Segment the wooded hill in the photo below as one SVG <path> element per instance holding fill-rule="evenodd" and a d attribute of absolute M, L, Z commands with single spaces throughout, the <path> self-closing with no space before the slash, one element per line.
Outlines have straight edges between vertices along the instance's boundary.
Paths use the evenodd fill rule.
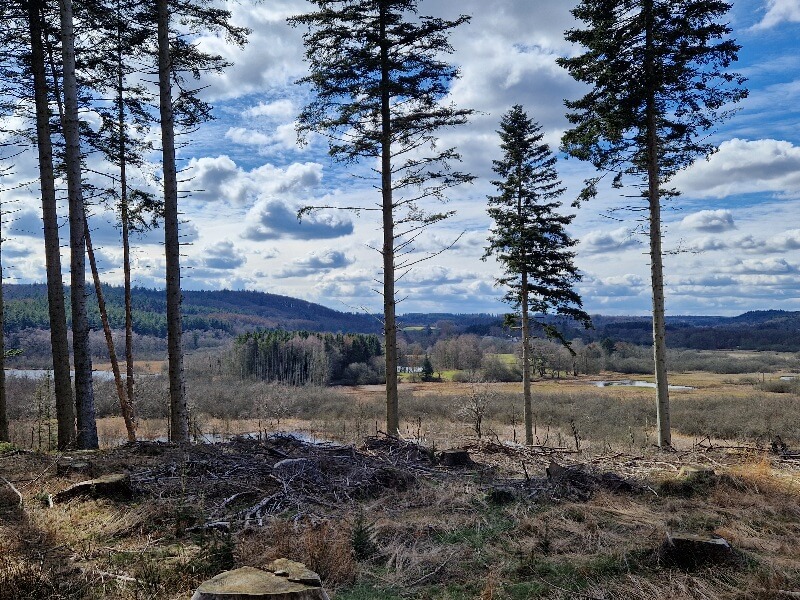
<path fill-rule="evenodd" d="M 337 311 L 305 300 L 263 292 L 222 290 L 218 291 L 183 291 L 184 328 L 189 331 L 218 331 L 232 336 L 258 329 L 282 329 L 326 332 L 381 333 L 381 322 L 377 315 Z M 667 342 L 671 348 L 800 351 L 800 312 L 773 310 L 747 312 L 735 317 L 705 316 L 676 316 L 667 318 Z M 452 333 L 505 336 L 510 333 L 502 328 L 502 316 L 489 314 L 409 313 L 400 317 L 400 326 L 404 336 L 411 341 L 434 343 L 438 337 Z M 557 322 L 569 339 L 579 338 L 586 343 L 607 340 L 644 345 L 651 344 L 651 322 L 649 317 L 593 315 L 594 329 L 585 330 L 566 321 Z M 15 332 L 24 329 L 48 329 L 46 288 L 44 284 L 6 284 L 4 288 L 6 332 Z M 166 337 L 166 302 L 163 290 L 135 288 L 133 293 L 134 329 L 138 334 Z M 112 328 L 124 327 L 122 287 L 104 286 Z M 93 329 L 100 329 L 100 320 L 94 294 L 90 293 L 90 322 Z"/>

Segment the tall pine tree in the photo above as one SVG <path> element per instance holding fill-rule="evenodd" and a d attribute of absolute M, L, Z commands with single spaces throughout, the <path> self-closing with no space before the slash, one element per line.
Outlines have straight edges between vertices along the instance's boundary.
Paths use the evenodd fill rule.
<path fill-rule="evenodd" d="M 585 48 L 585 53 L 558 61 L 576 80 L 592 85 L 592 90 L 579 100 L 567 102 L 568 118 L 574 127 L 564 134 L 563 147 L 572 156 L 591 162 L 602 175 L 587 180 L 581 199 L 596 196 L 599 179 L 611 174 L 614 186 L 621 186 L 631 177 L 640 187 L 648 209 L 653 317 L 654 362 L 657 391 L 658 444 L 663 448 L 671 445 L 669 400 L 666 363 L 661 216 L 661 198 L 677 195 L 676 191 L 665 187 L 675 173 L 714 151 L 707 132 L 729 115 L 731 105 L 745 97 L 744 78 L 727 70 L 736 59 L 739 47 L 729 36 L 731 29 L 721 21 L 732 5 L 718 0 L 583 0 L 572 12 L 587 28 L 567 30 L 566 39 Z"/>
<path fill-rule="evenodd" d="M 331 156 L 348 164 L 362 159 L 377 160 L 381 201 L 379 206 L 353 207 L 357 211 L 380 211 L 384 243 L 379 250 L 382 260 L 386 379 L 387 434 L 397 435 L 399 427 L 397 376 L 398 361 L 395 281 L 414 264 L 426 259 L 413 254 L 413 244 L 424 229 L 454 214 L 450 211 L 427 211 L 420 203 L 429 197 L 445 201 L 448 188 L 472 180 L 471 176 L 450 169 L 450 164 L 461 159 L 454 149 L 437 149 L 435 133 L 442 128 L 464 124 L 472 111 L 440 103 L 459 70 L 441 60 L 441 55 L 453 52 L 447 37 L 452 29 L 470 20 L 466 15 L 450 20 L 418 15 L 418 0 L 310 0 L 319 10 L 290 19 L 290 24 L 308 26 L 304 39 L 310 74 L 300 81 L 312 85 L 316 95 L 299 116 L 300 133 L 319 132 L 328 137 Z"/>
<path fill-rule="evenodd" d="M 556 170 L 556 158 L 543 140 L 542 128 L 529 118 L 521 105 L 515 105 L 503 116 L 499 132 L 503 157 L 493 162 L 493 170 L 501 178 L 491 183 L 498 189 L 498 195 L 488 197 L 488 212 L 494 222 L 484 258 L 495 256 L 504 272 L 496 281 L 507 289 L 504 299 L 518 310 L 521 324 L 525 432 L 526 444 L 533 444 L 533 426 L 531 384 L 531 336 L 532 318 L 549 335 L 566 343 L 552 322 L 545 320 L 547 314 L 567 316 L 589 327 L 591 318 L 582 310 L 582 300 L 572 286 L 580 280 L 580 275 L 573 261 L 575 254 L 571 249 L 576 243 L 565 230 L 575 217 L 558 213 L 561 204 L 557 200 L 564 192 Z"/>

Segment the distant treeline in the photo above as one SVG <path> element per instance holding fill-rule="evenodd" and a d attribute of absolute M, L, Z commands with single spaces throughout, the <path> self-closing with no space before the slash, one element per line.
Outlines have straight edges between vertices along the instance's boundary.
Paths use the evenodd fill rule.
<path fill-rule="evenodd" d="M 183 291 L 183 329 L 196 337 L 227 339 L 247 331 L 275 329 L 380 334 L 380 322 L 370 315 L 342 312 L 299 299 L 260 292 L 221 290 L 217 291 Z M 667 345 L 674 349 L 719 350 L 730 349 L 785 351 L 800 352 L 800 312 L 770 310 L 748 312 L 735 317 L 703 316 L 667 316 Z M 401 341 L 431 349 L 438 341 L 465 334 L 508 339 L 512 333 L 503 328 L 502 315 L 432 313 L 402 315 L 399 319 Z M 586 330 L 567 320 L 557 319 L 550 321 L 559 327 L 567 339 L 579 339 L 585 344 L 622 342 L 645 346 L 652 345 L 651 321 L 644 317 L 593 315 L 594 329 Z M 4 328 L 8 335 L 30 330 L 49 330 L 49 322 L 45 284 L 4 284 L 5 315 Z M 133 313 L 134 331 L 141 336 L 166 338 L 166 302 L 163 290 L 133 288 Z M 121 287 L 103 286 L 112 328 L 124 328 L 123 292 Z M 102 330 L 93 289 L 87 287 L 90 326 L 94 331 Z M 543 331 L 535 330 L 534 335 L 543 336 Z"/>
<path fill-rule="evenodd" d="M 216 331 L 232 335 L 255 329 L 278 328 L 317 331 L 350 331 L 362 333 L 378 333 L 381 325 L 370 315 L 337 311 L 320 305 L 290 297 L 252 291 L 219 290 L 215 291 L 183 291 L 182 315 L 184 331 Z M 5 332 L 13 332 L 29 329 L 50 329 L 46 286 L 42 284 L 4 284 L 5 316 Z M 132 293 L 132 313 L 134 330 L 137 334 L 166 338 L 166 298 L 163 290 L 135 287 Z M 111 327 L 117 329 L 124 329 L 124 304 L 123 287 L 103 286 Z M 101 329 L 100 315 L 93 288 L 87 286 L 89 320 L 91 329 Z M 66 287 L 67 320 L 71 318 L 69 306 L 70 294 Z"/>
<path fill-rule="evenodd" d="M 338 382 L 355 383 L 371 383 L 363 378 L 380 379 L 380 368 L 374 359 L 382 355 L 381 339 L 375 334 L 346 334 L 316 333 L 304 331 L 268 330 L 244 334 L 237 337 L 232 350 L 233 355 L 231 363 L 234 371 L 243 378 L 253 377 L 261 380 L 292 385 L 303 385 L 308 384 L 321 385 Z"/>

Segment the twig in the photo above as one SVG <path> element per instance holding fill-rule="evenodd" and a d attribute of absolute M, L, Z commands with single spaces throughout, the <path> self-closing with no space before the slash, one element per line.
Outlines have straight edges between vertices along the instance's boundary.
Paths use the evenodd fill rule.
<path fill-rule="evenodd" d="M 439 573 L 449 562 L 458 552 L 453 552 L 450 556 L 445 559 L 438 567 L 429 573 L 421 577 L 408 585 L 409 587 L 413 587 L 422 583 L 433 577 Z"/>
<path fill-rule="evenodd" d="M 129 576 L 96 570 L 93 570 L 94 573 L 102 577 L 107 577 L 115 579 L 122 582 L 131 583 L 139 583 L 139 580 L 135 578 Z"/>
<path fill-rule="evenodd" d="M 23 496 L 15 486 L 11 482 L 4 478 L 5 477 L 0 476 L 0 480 L 6 483 L 11 489 L 19 498 L 18 507 L 23 509 L 24 501 Z"/>
<path fill-rule="evenodd" d="M 47 471 L 48 471 L 59 462 L 63 455 L 63 453 L 59 453 L 61 454 L 56 455 L 55 459 L 42 471 L 38 475 L 23 486 L 23 489 L 25 489 L 37 481 L 44 476 Z"/>

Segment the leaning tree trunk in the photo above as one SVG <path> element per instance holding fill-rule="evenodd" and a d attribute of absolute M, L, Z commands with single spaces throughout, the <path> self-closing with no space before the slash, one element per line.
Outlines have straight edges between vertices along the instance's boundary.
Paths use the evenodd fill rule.
<path fill-rule="evenodd" d="M 60 0 L 60 11 L 63 69 L 65 164 L 67 179 L 69 212 L 72 321 L 73 341 L 73 358 L 75 370 L 75 394 L 78 431 L 77 442 L 79 447 L 85 449 L 98 448 L 98 443 L 92 381 L 92 365 L 89 338 L 89 326 L 86 303 L 85 250 L 85 209 L 83 200 L 77 82 L 75 71 L 74 35 L 72 0 Z"/>
<path fill-rule="evenodd" d="M 658 445 L 663 448 L 671 446 L 671 431 L 669 397 L 666 360 L 665 321 L 665 310 L 663 276 L 663 263 L 661 239 L 659 144 L 657 128 L 657 112 L 656 101 L 653 91 L 653 85 L 649 85 L 649 92 L 646 108 L 647 163 L 651 273 L 653 312 L 653 338 L 654 366 L 657 397 L 657 423 Z M 654 79 L 653 34 L 654 22 L 652 1 L 645 3 L 646 19 L 646 76 L 651 83 Z"/>
<path fill-rule="evenodd" d="M 132 410 L 122 380 L 117 356 L 101 283 L 97 266 L 87 219 L 85 231 L 86 247 L 93 279 L 100 315 L 108 350 L 121 412 L 126 428 L 128 441 L 136 442 L 136 433 Z"/>
<path fill-rule="evenodd" d="M 75 411 L 70 376 L 69 349 L 63 284 L 62 280 L 57 208 L 53 164 L 52 142 L 50 136 L 50 110 L 46 74 L 41 15 L 43 1 L 29 0 L 27 6 L 31 53 L 30 66 L 33 78 L 36 113 L 36 131 L 42 205 L 49 318 L 58 437 L 57 445 L 60 450 L 68 448 L 75 440 Z"/>
<path fill-rule="evenodd" d="M 171 83 L 171 62 L 169 38 L 169 11 L 168 0 L 157 0 L 158 20 L 158 60 L 164 191 L 164 214 L 166 269 L 166 291 L 168 342 L 170 415 L 170 439 L 174 442 L 189 442 L 189 422 L 183 370 L 181 307 L 179 228 L 178 211 L 178 199 Z"/>
<path fill-rule="evenodd" d="M 391 168 L 391 126 L 388 61 L 388 44 L 386 30 L 386 4 L 380 3 L 380 35 L 381 45 L 380 49 L 381 71 L 381 116 L 382 128 L 381 151 L 381 177 L 383 232 L 383 244 L 382 251 L 384 278 L 383 287 L 386 381 L 387 435 L 399 435 L 399 410 L 397 364 L 397 334 L 395 288 L 394 208 L 393 202 Z"/>

